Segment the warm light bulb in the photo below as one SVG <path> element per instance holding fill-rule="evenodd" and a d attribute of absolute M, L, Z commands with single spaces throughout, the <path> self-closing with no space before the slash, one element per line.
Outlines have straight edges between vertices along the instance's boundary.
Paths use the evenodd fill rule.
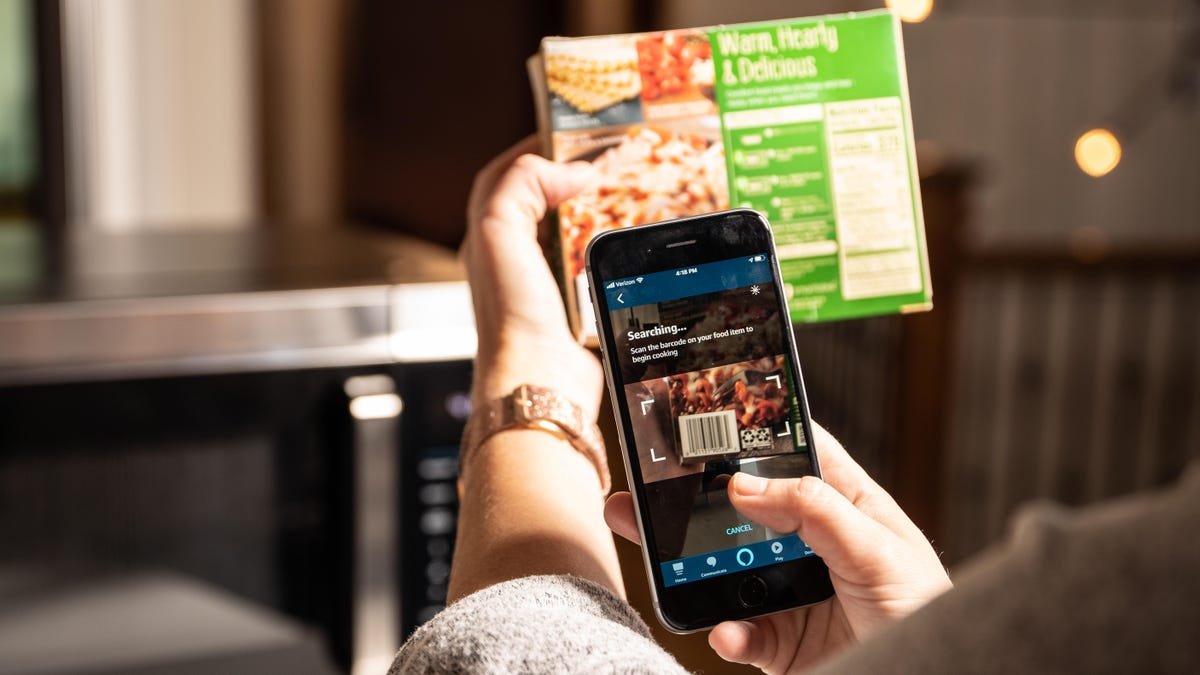
<path fill-rule="evenodd" d="M 923 21 L 928 17 L 932 10 L 933 6 L 933 0 L 885 0 L 886 6 L 894 12 L 902 21 L 912 23 L 918 23 Z"/>
<path fill-rule="evenodd" d="M 1087 131 L 1080 136 L 1076 142 L 1074 150 L 1075 159 L 1080 169 L 1085 173 L 1093 177 L 1101 177 L 1111 172 L 1120 162 L 1122 151 L 1120 143 L 1116 137 L 1111 131 L 1101 128 L 1096 128 Z"/>

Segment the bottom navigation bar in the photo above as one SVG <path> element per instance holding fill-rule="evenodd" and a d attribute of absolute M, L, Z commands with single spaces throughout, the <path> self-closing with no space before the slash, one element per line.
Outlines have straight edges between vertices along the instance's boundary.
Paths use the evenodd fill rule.
<path fill-rule="evenodd" d="M 665 587 L 671 586 L 797 559 L 813 555 L 812 550 L 795 534 L 783 537 L 664 562 L 660 565 Z"/>

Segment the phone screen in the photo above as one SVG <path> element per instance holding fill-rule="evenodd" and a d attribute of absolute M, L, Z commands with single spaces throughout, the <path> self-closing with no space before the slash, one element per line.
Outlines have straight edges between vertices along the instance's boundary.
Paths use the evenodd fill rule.
<path fill-rule="evenodd" d="M 812 550 L 793 533 L 773 531 L 740 515 L 728 500 L 727 485 L 734 472 L 743 471 L 767 477 L 794 477 L 814 473 L 795 362 L 770 252 L 764 252 L 613 279 L 594 279 L 605 298 L 614 351 L 610 356 L 616 396 L 623 396 L 633 436 L 626 440 L 631 470 L 642 479 L 643 523 L 664 587 L 668 588 L 812 556 Z"/>

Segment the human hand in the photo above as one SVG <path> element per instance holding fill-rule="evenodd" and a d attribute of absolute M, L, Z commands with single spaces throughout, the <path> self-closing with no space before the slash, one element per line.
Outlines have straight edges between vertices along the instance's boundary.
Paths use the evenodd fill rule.
<path fill-rule="evenodd" d="M 742 472 L 735 474 L 727 490 L 737 512 L 775 531 L 796 532 L 827 564 L 836 595 L 830 602 L 747 621 L 727 621 L 716 626 L 709 635 L 710 646 L 727 661 L 752 664 L 769 673 L 795 672 L 807 668 L 874 632 L 890 622 L 908 615 L 951 586 L 947 573 L 926 537 L 882 488 L 878 486 L 827 431 L 814 423 L 813 428 L 824 480 L 813 477 L 769 480 Z M 631 496 L 625 491 L 609 496 L 604 515 L 612 531 L 638 544 L 639 539 Z"/>
<path fill-rule="evenodd" d="M 577 193 L 593 175 L 593 168 L 585 162 L 559 164 L 530 153 L 536 150 L 536 141 L 531 136 L 489 163 L 476 177 L 468 203 L 468 230 L 462 249 L 472 293 L 479 342 L 473 395 L 478 403 L 509 394 L 518 384 L 531 383 L 556 388 L 594 417 L 601 399 L 603 376 L 596 358 L 572 338 L 558 287 L 537 240 L 538 226 L 548 210 Z"/>

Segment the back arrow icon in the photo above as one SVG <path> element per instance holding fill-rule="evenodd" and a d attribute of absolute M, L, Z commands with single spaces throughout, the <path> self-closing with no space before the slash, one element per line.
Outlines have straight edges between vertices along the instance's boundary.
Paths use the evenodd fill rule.
<path fill-rule="evenodd" d="M 623 294 L 619 293 L 616 299 L 620 303 L 624 304 L 623 298 Z"/>

